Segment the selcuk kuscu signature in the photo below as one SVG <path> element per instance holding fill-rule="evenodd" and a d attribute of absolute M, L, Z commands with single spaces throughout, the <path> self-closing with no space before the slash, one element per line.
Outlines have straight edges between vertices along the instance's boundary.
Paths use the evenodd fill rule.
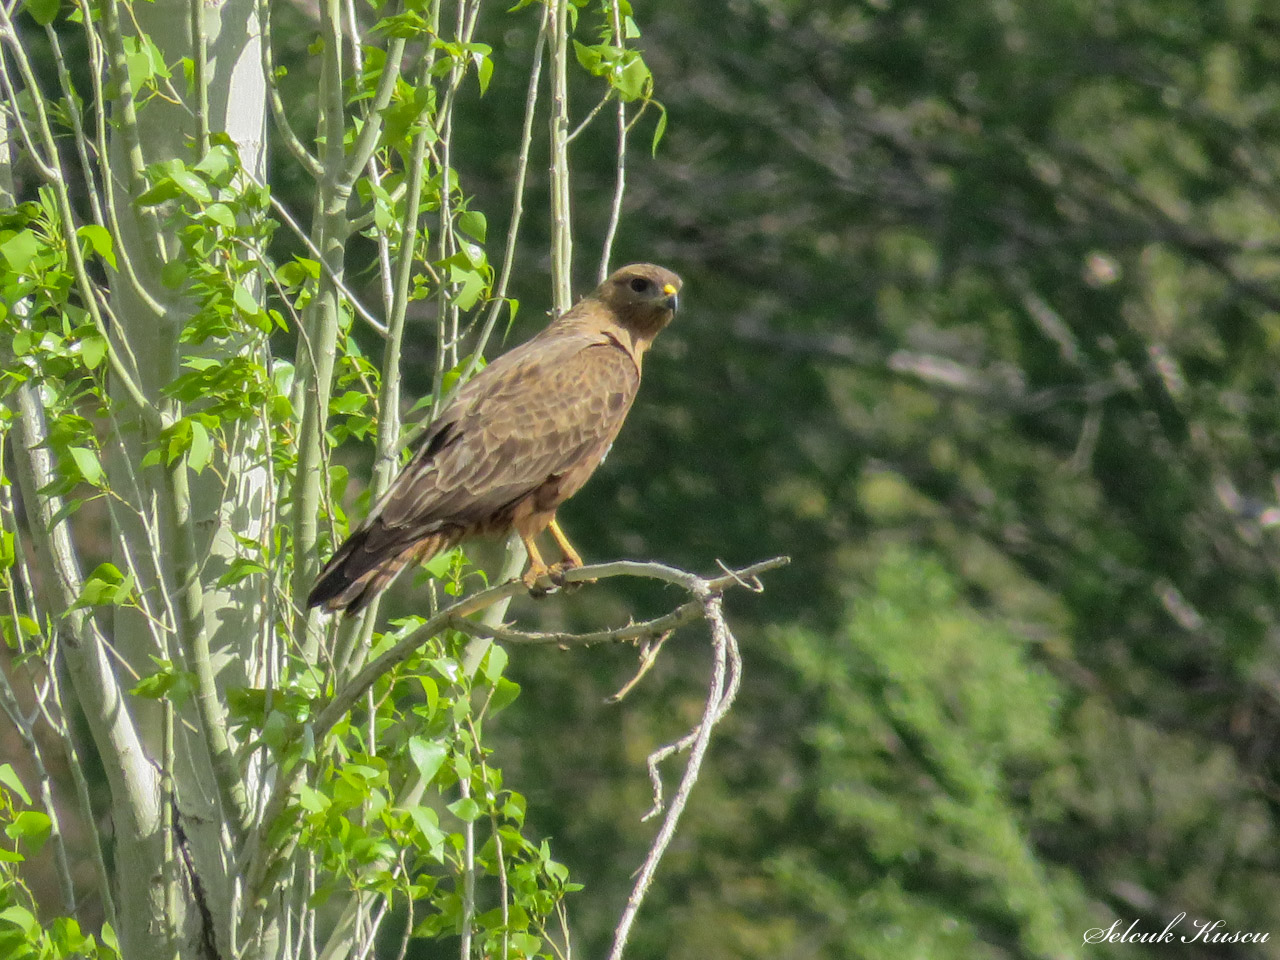
<path fill-rule="evenodd" d="M 1123 920 L 1118 919 L 1108 928 L 1092 928 L 1084 933 L 1084 944 L 1113 943 L 1170 943 L 1175 942 L 1188 943 L 1265 943 L 1269 941 L 1270 932 L 1223 930 L 1224 921 L 1191 920 L 1192 931 L 1178 935 L 1175 930 L 1187 916 L 1184 912 L 1179 914 L 1160 932 L 1138 930 L 1138 920 L 1132 921 L 1127 928 L 1122 928 Z"/>

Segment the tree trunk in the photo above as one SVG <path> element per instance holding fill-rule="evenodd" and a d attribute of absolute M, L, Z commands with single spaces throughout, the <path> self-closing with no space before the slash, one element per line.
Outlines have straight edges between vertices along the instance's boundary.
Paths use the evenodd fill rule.
<path fill-rule="evenodd" d="M 247 579 L 229 587 L 213 586 L 239 552 L 234 534 L 257 538 L 272 510 L 268 468 L 251 452 L 261 444 L 257 428 L 242 426 L 228 435 L 226 451 L 216 444 L 209 469 L 190 479 L 190 490 L 175 497 L 165 465 L 141 468 L 142 451 L 154 440 L 140 417 L 120 423 L 125 449 L 107 464 L 113 488 L 133 492 L 134 505 L 153 520 L 154 543 L 141 522 L 122 509 L 114 514 L 139 574 L 139 587 L 161 613 L 167 609 L 163 597 L 180 598 L 195 574 L 199 607 L 169 619 L 186 619 L 207 638 L 207 655 L 180 629 L 158 633 L 139 611 L 118 607 L 114 632 L 119 651 L 141 677 L 155 672 L 154 656 L 191 672 L 207 671 L 219 689 L 261 684 L 272 647 L 260 586 Z M 131 704 L 152 761 L 161 766 L 172 756 L 173 806 L 116 858 L 122 944 L 128 957 L 232 955 L 234 938 L 235 814 L 220 801 L 206 717 L 192 697 L 166 721 L 167 702 L 133 698 Z M 265 84 L 261 68 L 259 25 L 253 0 L 201 4 L 207 52 L 205 83 L 208 131 L 227 133 L 236 142 L 243 171 L 261 183 L 265 172 Z M 113 277 L 112 304 L 138 359 L 144 391 L 159 406 L 166 404 L 162 389 L 180 373 L 184 355 L 220 356 L 239 348 L 209 342 L 198 347 L 178 340 L 194 304 L 162 285 L 149 233 L 156 227 L 143 216 L 127 215 L 133 204 L 120 203 L 122 246 L 139 269 L 140 280 L 162 309 L 157 310 L 120 275 Z M 200 99 L 184 80 L 180 58 L 194 58 L 188 5 L 163 0 L 133 7 L 140 27 L 159 49 L 185 104 L 154 97 L 137 111 L 138 139 L 147 165 L 176 157 L 193 166 L 200 158 L 195 117 Z M 116 124 L 111 141 L 111 163 L 117 191 L 127 191 L 128 142 Z M 164 259 L 174 258 L 178 240 L 170 233 L 162 235 Z M 177 944 L 167 944 L 169 927 L 177 931 Z M 183 555 L 200 564 L 183 570 Z"/>

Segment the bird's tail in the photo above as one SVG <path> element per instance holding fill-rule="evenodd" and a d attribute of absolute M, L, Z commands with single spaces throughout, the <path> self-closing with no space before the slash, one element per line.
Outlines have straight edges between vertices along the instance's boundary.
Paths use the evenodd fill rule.
<path fill-rule="evenodd" d="M 404 568 L 412 563 L 425 561 L 452 545 L 453 537 L 444 532 L 431 535 L 410 545 L 398 553 L 370 552 L 365 549 L 366 531 L 360 531 L 345 540 L 320 573 L 307 599 L 307 607 L 323 606 L 330 611 L 343 610 L 348 617 L 357 613 L 392 582 Z"/>

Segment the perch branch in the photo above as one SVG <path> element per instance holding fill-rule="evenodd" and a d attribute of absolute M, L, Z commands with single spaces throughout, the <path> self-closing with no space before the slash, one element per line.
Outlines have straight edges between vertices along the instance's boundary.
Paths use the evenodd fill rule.
<path fill-rule="evenodd" d="M 577 568 L 564 573 L 566 581 L 593 580 L 627 576 L 655 579 L 682 587 L 695 597 L 667 614 L 638 624 L 581 634 L 557 633 L 525 633 L 501 627 L 488 626 L 464 619 L 526 590 L 520 579 L 499 584 L 462 599 L 429 618 L 398 643 L 367 664 L 320 709 L 309 726 L 309 736 L 318 744 L 382 676 L 414 654 L 427 640 L 451 626 L 475 636 L 488 636 L 518 643 L 582 646 L 605 642 L 623 642 L 656 636 L 708 613 L 720 616 L 718 599 L 722 591 L 789 563 L 789 557 L 776 557 L 709 579 L 659 563 L 620 561 Z M 269 849 L 267 836 L 305 772 L 307 766 L 300 764 L 278 778 L 244 858 L 248 903 L 258 903 L 264 896 L 271 859 L 279 852 Z M 723 661 L 713 687 L 714 703 L 709 703 L 713 726 L 727 706 L 726 697 L 736 691 L 736 654 L 718 648 L 717 661 Z M 701 752 L 696 748 L 688 770 L 664 827 L 672 830 L 697 772 L 695 761 L 701 763 Z M 727 648 L 733 639 L 726 627 L 713 629 L 713 640 Z M 654 858 L 646 888 L 657 863 Z"/>
<path fill-rule="evenodd" d="M 677 824 L 700 772 L 713 729 L 726 713 L 737 691 L 740 665 L 737 643 L 723 616 L 721 591 L 712 588 L 713 580 L 696 583 L 695 592 L 703 608 L 702 613 L 710 628 L 713 654 L 712 676 L 702 718 L 696 730 L 670 746 L 662 748 L 650 757 L 649 768 L 658 792 L 661 780 L 655 776 L 657 761 L 691 745 L 690 756 L 678 789 L 638 874 L 615 933 L 609 960 L 621 960 L 631 928 L 651 884 L 659 863 L 674 835 Z M 740 583 L 739 577 L 752 576 L 746 571 L 739 571 L 737 575 L 730 573 L 730 583 Z M 661 798 L 658 794 L 656 806 L 646 817 L 656 814 L 660 808 Z"/>

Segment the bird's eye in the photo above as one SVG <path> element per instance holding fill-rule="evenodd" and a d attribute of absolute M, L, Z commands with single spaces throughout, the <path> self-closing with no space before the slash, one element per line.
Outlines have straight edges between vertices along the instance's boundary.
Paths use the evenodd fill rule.
<path fill-rule="evenodd" d="M 636 277 L 631 280 L 629 285 L 632 290 L 638 293 L 642 293 L 649 289 L 650 283 L 647 279 L 640 277 Z"/>

